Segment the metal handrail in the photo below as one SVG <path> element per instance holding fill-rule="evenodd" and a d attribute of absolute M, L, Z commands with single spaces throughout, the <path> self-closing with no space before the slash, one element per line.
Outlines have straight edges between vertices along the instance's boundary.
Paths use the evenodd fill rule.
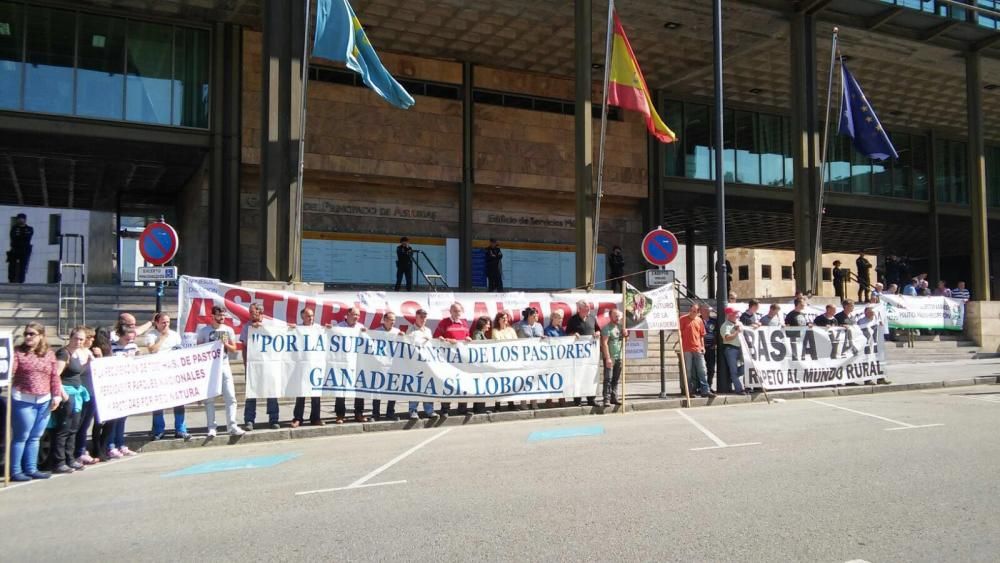
<path fill-rule="evenodd" d="M 433 271 L 437 278 L 441 280 L 442 287 L 447 289 L 448 285 L 443 276 L 430 259 L 424 252 L 418 249 L 414 249 L 414 253 L 418 255 L 422 255 L 424 259 Z M 438 287 L 428 276 L 420 266 L 418 258 L 413 261 L 413 263 L 419 274 L 436 293 Z"/>

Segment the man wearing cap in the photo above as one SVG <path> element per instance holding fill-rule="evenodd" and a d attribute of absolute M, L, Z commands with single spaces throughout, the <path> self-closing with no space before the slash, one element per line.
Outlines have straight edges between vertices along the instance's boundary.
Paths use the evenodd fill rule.
<path fill-rule="evenodd" d="M 742 373 L 739 364 L 741 352 L 739 340 L 742 326 L 738 321 L 739 312 L 734 307 L 726 307 L 725 312 L 726 319 L 720 330 L 720 336 L 722 340 L 722 348 L 731 383 L 736 394 L 741 394 L 745 392 L 741 379 Z"/>
<path fill-rule="evenodd" d="M 503 255 L 496 238 L 491 238 L 489 247 L 485 250 L 486 273 L 488 285 L 488 290 L 494 292 L 503 292 L 502 269 L 502 261 Z"/>
<path fill-rule="evenodd" d="M 412 291 L 412 272 L 413 266 L 412 257 L 414 250 L 410 247 L 408 237 L 403 236 L 400 240 L 400 244 L 397 246 L 396 253 L 397 257 L 396 264 L 396 280 L 394 289 L 398 292 L 400 289 L 402 280 L 405 276 L 407 291 Z"/>
<path fill-rule="evenodd" d="M 10 230 L 10 249 L 7 253 L 8 269 L 8 278 L 10 283 L 24 283 L 32 249 L 31 242 L 33 235 L 33 228 L 27 224 L 25 213 L 18 213 L 15 223 Z"/>

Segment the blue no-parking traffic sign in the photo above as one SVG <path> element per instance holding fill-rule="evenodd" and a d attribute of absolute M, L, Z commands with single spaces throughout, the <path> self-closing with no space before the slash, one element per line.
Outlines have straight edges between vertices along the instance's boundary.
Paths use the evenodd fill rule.
<path fill-rule="evenodd" d="M 160 266 L 172 260 L 176 255 L 179 243 L 177 234 L 173 227 L 164 222 L 155 222 L 148 225 L 139 237 L 139 249 L 141 254 L 146 261 L 156 266 Z"/>
<path fill-rule="evenodd" d="M 657 228 L 646 234 L 642 242 L 641 249 L 644 258 L 651 264 L 657 266 L 665 266 L 673 261 L 677 256 L 679 249 L 679 245 L 676 237 L 670 232 L 661 228 Z"/>

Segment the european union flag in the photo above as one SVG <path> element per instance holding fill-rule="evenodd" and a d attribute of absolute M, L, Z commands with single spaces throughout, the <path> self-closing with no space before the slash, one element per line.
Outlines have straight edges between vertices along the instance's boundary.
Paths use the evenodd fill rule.
<path fill-rule="evenodd" d="M 887 134 L 883 129 L 871 105 L 857 82 L 848 70 L 845 64 L 841 61 L 842 77 L 842 97 L 840 123 L 838 133 L 852 138 L 854 146 L 858 152 L 877 160 L 884 160 L 891 156 L 898 159 L 898 154 Z"/>
<path fill-rule="evenodd" d="M 380 61 L 352 8 L 347 0 L 317 0 L 316 27 L 313 55 L 335 61 L 344 62 L 347 67 L 361 75 L 365 84 L 394 106 L 406 109 L 415 103 L 413 98 L 392 76 Z"/>

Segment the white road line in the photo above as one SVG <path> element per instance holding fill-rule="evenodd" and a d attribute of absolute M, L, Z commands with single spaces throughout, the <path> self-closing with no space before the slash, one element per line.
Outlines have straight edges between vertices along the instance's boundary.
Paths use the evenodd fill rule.
<path fill-rule="evenodd" d="M 813 399 L 808 399 L 810 402 L 864 416 L 877 419 L 898 425 L 900 427 L 885 429 L 889 431 L 924 428 L 939 426 L 943 426 L 943 424 L 936 424 L 914 425 L 873 414 L 860 411 L 836 405 Z"/>
<path fill-rule="evenodd" d="M 717 436 L 695 420 L 680 410 L 675 411 L 683 418 L 687 420 L 704 434 L 717 445 L 709 447 L 691 448 L 691 451 L 697 451 L 735 447 L 740 447 L 760 444 L 760 442 L 733 444 L 727 444 Z"/>
<path fill-rule="evenodd" d="M 72 474 L 52 474 L 50 479 L 36 480 L 21 482 L 13 482 L 4 487 L 0 487 L 0 492 L 19 488 L 41 482 L 44 482 L 71 476 L 77 473 L 86 474 L 100 468 L 119 465 L 125 462 L 137 459 L 142 456 L 133 456 L 119 459 L 112 462 L 103 462 L 93 465 L 88 465 L 84 471 L 79 471 Z M 3 478 L 0 478 L 1 483 Z"/>
<path fill-rule="evenodd" d="M 297 495 L 302 495 L 336 491 L 366 487 L 365 483 L 369 480 L 383 472 L 431 442 L 443 436 L 453 429 L 449 428 L 419 443 L 371 472 L 345 487 L 341 487 L 299 492 L 295 493 Z M 399 484 L 407 482 L 405 481 L 390 482 L 367 485 L 368 486 L 377 486 L 386 484 Z"/>

